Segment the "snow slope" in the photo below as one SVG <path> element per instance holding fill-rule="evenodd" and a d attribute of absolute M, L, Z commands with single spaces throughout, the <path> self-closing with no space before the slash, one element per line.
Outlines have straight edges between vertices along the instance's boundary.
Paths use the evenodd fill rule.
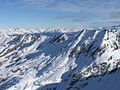
<path fill-rule="evenodd" d="M 19 28 L 15 29 L 0 29 L 0 90 L 120 90 L 120 85 L 119 87 L 120 80 L 119 75 L 120 77 L 120 69 L 119 71 L 120 63 L 120 26 L 115 26 L 111 27 L 108 27 L 95 30 L 79 29 L 76 30 L 72 29 L 67 30 L 63 29 L 47 29 L 49 30 L 43 29 L 23 29 Z"/>

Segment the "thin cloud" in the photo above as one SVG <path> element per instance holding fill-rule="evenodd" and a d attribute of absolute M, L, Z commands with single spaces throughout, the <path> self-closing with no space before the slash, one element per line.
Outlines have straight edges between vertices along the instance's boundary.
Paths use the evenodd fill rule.
<path fill-rule="evenodd" d="M 51 4 L 56 0 L 23 0 L 25 4 L 31 7 L 42 8 L 40 9 L 48 8 L 49 5 L 51 9 Z"/>
<path fill-rule="evenodd" d="M 84 21 L 84 17 L 79 16 L 75 16 L 70 15 L 66 16 L 61 16 L 55 17 L 55 19 L 64 20 L 70 20 L 76 22 L 80 21 Z"/>
<path fill-rule="evenodd" d="M 93 20 L 93 23 L 111 23 L 115 24 L 117 24 L 115 23 L 120 24 L 120 18 L 103 18 L 99 19 Z"/>
<path fill-rule="evenodd" d="M 112 18 L 120 18 L 120 10 L 115 10 L 111 12 L 110 12 L 109 16 Z"/>
<path fill-rule="evenodd" d="M 106 16 L 104 16 L 103 18 L 99 18 L 92 21 L 95 23 L 110 23 L 117 24 L 115 23 L 120 24 L 120 10 L 116 9 L 112 9 L 112 10 L 107 12 Z"/>
<path fill-rule="evenodd" d="M 62 2 L 58 2 L 56 5 L 55 10 L 57 10 L 69 12 L 80 12 L 81 10 L 81 8 L 77 5 L 71 2 L 66 2 L 68 1 L 64 2 L 66 1 Z"/>
<path fill-rule="evenodd" d="M 2 0 L 0 1 L 0 5 L 2 5 L 13 6 L 23 4 L 25 3 L 21 0 L 6 0 L 2 1 Z"/>
<path fill-rule="evenodd" d="M 120 7 L 120 1 L 118 0 L 4 0 L 4 3 L 9 3 L 13 4 L 11 3 L 15 4 L 22 3 L 24 5 L 28 5 L 26 6 L 42 9 L 55 10 L 59 11 L 72 12 L 81 12 L 81 10 L 88 11 L 92 11 L 90 12 L 96 11 L 98 12 L 93 12 L 96 13 L 103 11 L 101 10 L 104 9 L 106 11 L 114 8 L 117 9 L 119 9 Z M 101 11 L 97 11 L 99 8 Z"/>

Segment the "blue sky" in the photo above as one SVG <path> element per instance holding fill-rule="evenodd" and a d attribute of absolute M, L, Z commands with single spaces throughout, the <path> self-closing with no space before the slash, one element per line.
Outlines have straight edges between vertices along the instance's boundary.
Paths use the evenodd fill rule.
<path fill-rule="evenodd" d="M 38 28 L 43 28 L 62 27 L 94 27 L 105 26 L 116 25 L 120 24 L 120 0 L 0 0 L 0 26 L 1 28 L 18 27 Z"/>

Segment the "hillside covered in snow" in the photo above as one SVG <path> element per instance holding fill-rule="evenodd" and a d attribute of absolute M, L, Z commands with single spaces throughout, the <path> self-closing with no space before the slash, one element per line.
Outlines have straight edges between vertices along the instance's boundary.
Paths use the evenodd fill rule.
<path fill-rule="evenodd" d="M 87 29 L 67 30 L 50 30 L 45 29 L 43 30 L 39 29 L 33 30 L 35 29 L 22 29 L 18 28 L 14 29 L 0 29 L 0 90 L 120 90 L 120 68 L 119 70 L 120 64 L 120 26 L 114 26 L 110 27 L 92 30 Z"/>

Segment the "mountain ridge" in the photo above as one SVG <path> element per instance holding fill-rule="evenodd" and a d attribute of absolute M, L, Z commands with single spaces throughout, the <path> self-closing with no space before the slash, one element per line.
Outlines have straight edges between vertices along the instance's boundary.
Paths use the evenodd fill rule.
<path fill-rule="evenodd" d="M 111 27 L 102 28 L 97 30 L 93 29 L 94 30 L 90 30 L 84 29 L 75 31 L 73 28 L 73 31 L 68 30 L 61 30 L 57 31 L 57 30 L 40 31 L 40 28 L 38 31 L 34 31 L 34 29 L 30 31 L 23 31 L 27 29 L 23 29 L 20 31 L 13 30 L 15 31 L 10 30 L 10 32 L 1 30 L 0 37 L 0 89 L 3 90 L 59 90 L 87 90 L 90 88 L 89 90 L 97 90 L 95 89 L 102 90 L 100 89 L 106 90 L 105 88 L 112 90 L 111 86 L 105 86 L 106 82 L 103 85 L 104 79 L 109 83 L 107 84 L 114 85 L 116 89 L 117 90 L 119 90 L 119 84 L 117 83 L 115 85 L 109 80 L 113 77 L 116 79 L 112 79 L 115 83 L 120 81 L 114 81 L 119 77 L 120 57 L 119 59 L 120 47 L 120 27 L 118 26 L 112 26 L 114 27 L 109 28 Z M 96 82 L 98 85 L 94 86 Z M 105 87 L 103 88 L 99 86 L 103 86 Z M 106 78 L 110 79 L 108 80 Z"/>

